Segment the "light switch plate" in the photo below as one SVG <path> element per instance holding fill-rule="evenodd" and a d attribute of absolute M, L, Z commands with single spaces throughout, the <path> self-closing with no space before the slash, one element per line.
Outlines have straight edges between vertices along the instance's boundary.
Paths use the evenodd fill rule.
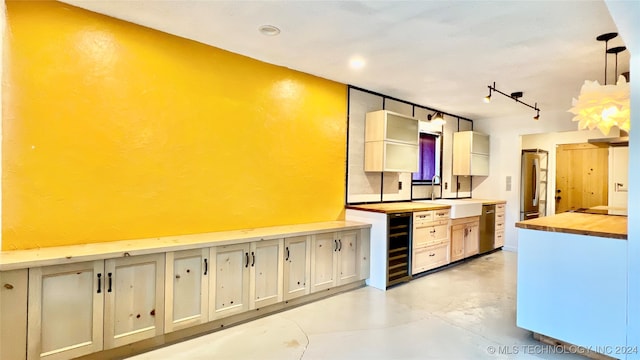
<path fill-rule="evenodd" d="M 511 191 L 512 177 L 510 176 L 506 176 L 506 191 Z"/>

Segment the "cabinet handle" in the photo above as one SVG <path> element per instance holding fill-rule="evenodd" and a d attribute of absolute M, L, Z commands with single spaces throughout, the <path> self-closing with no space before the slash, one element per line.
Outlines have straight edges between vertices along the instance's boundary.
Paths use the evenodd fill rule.
<path fill-rule="evenodd" d="M 98 282 L 98 286 L 97 293 L 101 293 L 101 289 L 102 285 L 101 284 L 101 280 L 102 274 L 100 273 L 97 274 Z"/>
<path fill-rule="evenodd" d="M 204 258 L 204 263 L 205 267 L 204 271 L 204 275 L 207 275 L 208 271 L 208 259 L 206 258 Z"/>
<path fill-rule="evenodd" d="M 255 256 L 254 252 L 251 252 L 252 258 L 252 262 L 251 266 L 254 267 L 255 263 Z"/>
<path fill-rule="evenodd" d="M 435 256 L 435 253 L 433 253 L 428 256 L 432 257 Z"/>
<path fill-rule="evenodd" d="M 111 292 L 112 292 L 112 273 L 108 273 L 108 290 L 106 291 Z"/>
<path fill-rule="evenodd" d="M 429 232 L 432 234 L 436 233 L 436 230 L 434 229 Z"/>
<path fill-rule="evenodd" d="M 289 249 L 287 246 L 286 248 L 286 257 L 285 261 L 289 261 L 290 253 L 289 254 Z"/>
<path fill-rule="evenodd" d="M 338 239 L 339 248 L 338 251 L 341 251 L 342 247 L 341 239 Z"/>
<path fill-rule="evenodd" d="M 334 252 L 337 251 L 338 251 L 338 244 L 337 240 L 334 239 L 334 246 L 335 244 Z"/>
<path fill-rule="evenodd" d="M 246 251 L 245 256 L 246 263 L 245 264 L 245 268 L 247 268 L 249 264 L 249 255 Z"/>

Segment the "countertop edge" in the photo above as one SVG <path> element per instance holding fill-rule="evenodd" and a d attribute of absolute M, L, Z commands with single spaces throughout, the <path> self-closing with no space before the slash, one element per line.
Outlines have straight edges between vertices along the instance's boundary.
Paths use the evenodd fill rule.
<path fill-rule="evenodd" d="M 356 205 L 346 205 L 345 208 L 346 209 L 364 211 L 382 213 L 388 214 L 399 213 L 412 212 L 421 211 L 438 210 L 449 209 L 452 207 L 449 205 L 439 205 L 417 206 L 415 208 L 407 209 L 393 209 L 389 210 L 381 209 L 375 209 L 367 208 Z"/>
<path fill-rule="evenodd" d="M 87 261 L 102 260 L 131 256 L 145 255 L 217 246 L 222 246 L 249 242 L 308 235 L 319 232 L 344 231 L 370 228 L 372 224 L 349 220 L 332 221 L 236 230 L 138 239 L 123 240 L 95 243 L 48 247 L 33 249 L 0 251 L 0 271 L 18 270 L 35 267 L 75 263 Z"/>
<path fill-rule="evenodd" d="M 516 222 L 515 226 L 522 229 L 533 230 L 548 232 L 565 233 L 578 235 L 591 236 L 602 237 L 620 240 L 628 240 L 628 234 L 623 234 L 589 230 L 574 229 L 540 225 L 526 224 L 520 222 Z"/>

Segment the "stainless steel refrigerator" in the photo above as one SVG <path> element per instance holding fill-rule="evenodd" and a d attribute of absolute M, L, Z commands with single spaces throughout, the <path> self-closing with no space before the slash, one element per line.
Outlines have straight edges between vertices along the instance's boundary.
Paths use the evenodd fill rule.
<path fill-rule="evenodd" d="M 542 157 L 538 149 L 534 150 L 522 150 L 521 167 L 521 188 L 520 219 L 525 220 L 540 217 L 540 173 Z"/>

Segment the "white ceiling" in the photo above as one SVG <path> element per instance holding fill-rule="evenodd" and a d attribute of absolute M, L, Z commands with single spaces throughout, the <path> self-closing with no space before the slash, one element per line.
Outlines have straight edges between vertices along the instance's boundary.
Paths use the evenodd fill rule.
<path fill-rule="evenodd" d="M 604 81 L 604 43 L 596 41 L 596 35 L 617 30 L 603 1 L 265 1 L 124 0 L 116 1 L 64 0 L 70 4 L 278 65 L 359 87 L 472 119 L 512 116 L 533 117 L 534 111 L 503 96 L 495 95 L 490 105 L 481 101 L 488 93 L 487 86 L 495 82 L 498 89 L 506 93 L 524 91 L 521 100 L 541 108 L 541 118 L 547 115 L 570 118 L 571 98 L 577 96 L 584 80 Z M 258 33 L 258 26 L 272 24 L 283 30 L 279 36 L 269 37 Z M 349 68 L 348 61 L 355 54 L 366 59 L 366 66 L 357 72 Z M 625 51 L 618 56 L 618 73 L 629 70 L 629 52 Z M 609 55 L 608 83 L 614 82 L 615 55 Z M 620 36 L 609 42 L 609 47 L 624 45 Z"/>

